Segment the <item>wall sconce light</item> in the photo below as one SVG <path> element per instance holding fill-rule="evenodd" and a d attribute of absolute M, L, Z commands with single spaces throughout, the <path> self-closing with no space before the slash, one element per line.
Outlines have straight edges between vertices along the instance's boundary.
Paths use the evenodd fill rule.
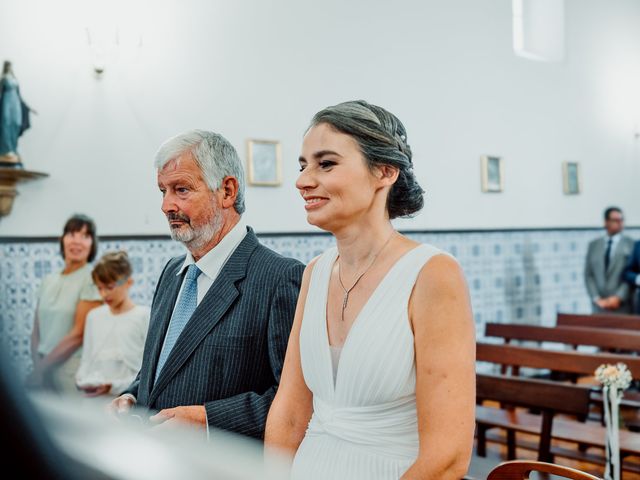
<path fill-rule="evenodd" d="M 93 28 L 86 27 L 86 29 L 92 65 L 94 71 L 97 76 L 101 76 L 104 72 L 109 59 L 113 54 L 118 45 L 118 34 L 117 30 Z"/>
<path fill-rule="evenodd" d="M 132 52 L 136 49 L 142 47 L 142 34 L 135 32 L 123 31 L 115 27 L 87 27 L 86 29 L 92 67 L 97 77 L 101 77 L 105 71 L 107 65 L 114 64 L 123 53 L 122 50 L 128 49 Z"/>

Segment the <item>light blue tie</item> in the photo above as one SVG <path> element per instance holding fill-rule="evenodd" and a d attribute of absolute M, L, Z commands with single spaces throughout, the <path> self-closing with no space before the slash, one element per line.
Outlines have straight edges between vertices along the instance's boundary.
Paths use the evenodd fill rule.
<path fill-rule="evenodd" d="M 191 264 L 188 268 L 183 287 L 168 328 L 165 339 L 159 358 L 156 370 L 155 380 L 156 382 L 162 369 L 171 351 L 180 335 L 196 308 L 197 304 L 197 279 L 201 271 L 195 264 Z"/>

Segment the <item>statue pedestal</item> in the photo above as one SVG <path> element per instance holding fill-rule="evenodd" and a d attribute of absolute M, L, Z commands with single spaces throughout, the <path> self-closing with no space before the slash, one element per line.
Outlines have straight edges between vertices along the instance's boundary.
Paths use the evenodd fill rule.
<path fill-rule="evenodd" d="M 0 166 L 0 217 L 8 215 L 11 211 L 14 199 L 18 194 L 16 186 L 18 182 L 22 182 L 42 178 L 49 177 L 47 173 L 25 170 L 16 165 L 16 167 L 12 167 Z"/>

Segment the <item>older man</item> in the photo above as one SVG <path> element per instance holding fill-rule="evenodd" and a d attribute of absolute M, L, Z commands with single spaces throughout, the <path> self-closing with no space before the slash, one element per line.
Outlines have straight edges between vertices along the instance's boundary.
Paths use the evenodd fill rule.
<path fill-rule="evenodd" d="M 585 266 L 585 283 L 591 300 L 594 313 L 602 312 L 615 313 L 627 313 L 631 310 L 630 289 L 622 277 L 623 272 L 633 248 L 633 239 L 623 235 L 624 222 L 623 213 L 619 207 L 608 207 L 604 213 L 604 223 L 606 235 L 593 240 L 589 243 Z"/>
<path fill-rule="evenodd" d="M 278 384 L 304 266 L 298 261 L 280 256 L 259 243 L 252 229 L 245 225 L 241 217 L 244 210 L 244 173 L 235 148 L 219 134 L 196 130 L 172 138 L 161 146 L 156 156 L 158 186 L 163 198 L 162 209 L 168 220 L 172 237 L 186 245 L 187 255 L 169 260 L 161 274 L 152 304 L 150 325 L 139 375 L 126 393 L 113 401 L 112 408 L 125 412 L 135 403 L 159 411 L 149 421 L 156 423 L 186 422 L 203 426 L 220 428 L 259 438 L 263 436 L 266 417 Z"/>

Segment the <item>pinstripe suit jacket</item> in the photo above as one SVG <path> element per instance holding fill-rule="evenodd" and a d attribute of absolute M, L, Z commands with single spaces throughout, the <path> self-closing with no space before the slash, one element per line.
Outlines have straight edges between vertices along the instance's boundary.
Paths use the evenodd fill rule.
<path fill-rule="evenodd" d="M 259 438 L 263 437 L 267 414 L 279 382 L 288 339 L 293 320 L 304 265 L 296 260 L 283 257 L 260 244 L 250 227 L 246 236 L 228 260 L 205 296 L 197 307 L 171 352 L 154 386 L 155 371 L 166 332 L 184 275 L 176 276 L 186 257 L 178 257 L 169 261 L 162 272 L 152 303 L 150 324 L 145 346 L 142 366 L 137 378 L 127 391 L 137 397 L 138 405 L 157 410 L 179 406 L 204 404 L 209 426 L 220 428 Z"/>

